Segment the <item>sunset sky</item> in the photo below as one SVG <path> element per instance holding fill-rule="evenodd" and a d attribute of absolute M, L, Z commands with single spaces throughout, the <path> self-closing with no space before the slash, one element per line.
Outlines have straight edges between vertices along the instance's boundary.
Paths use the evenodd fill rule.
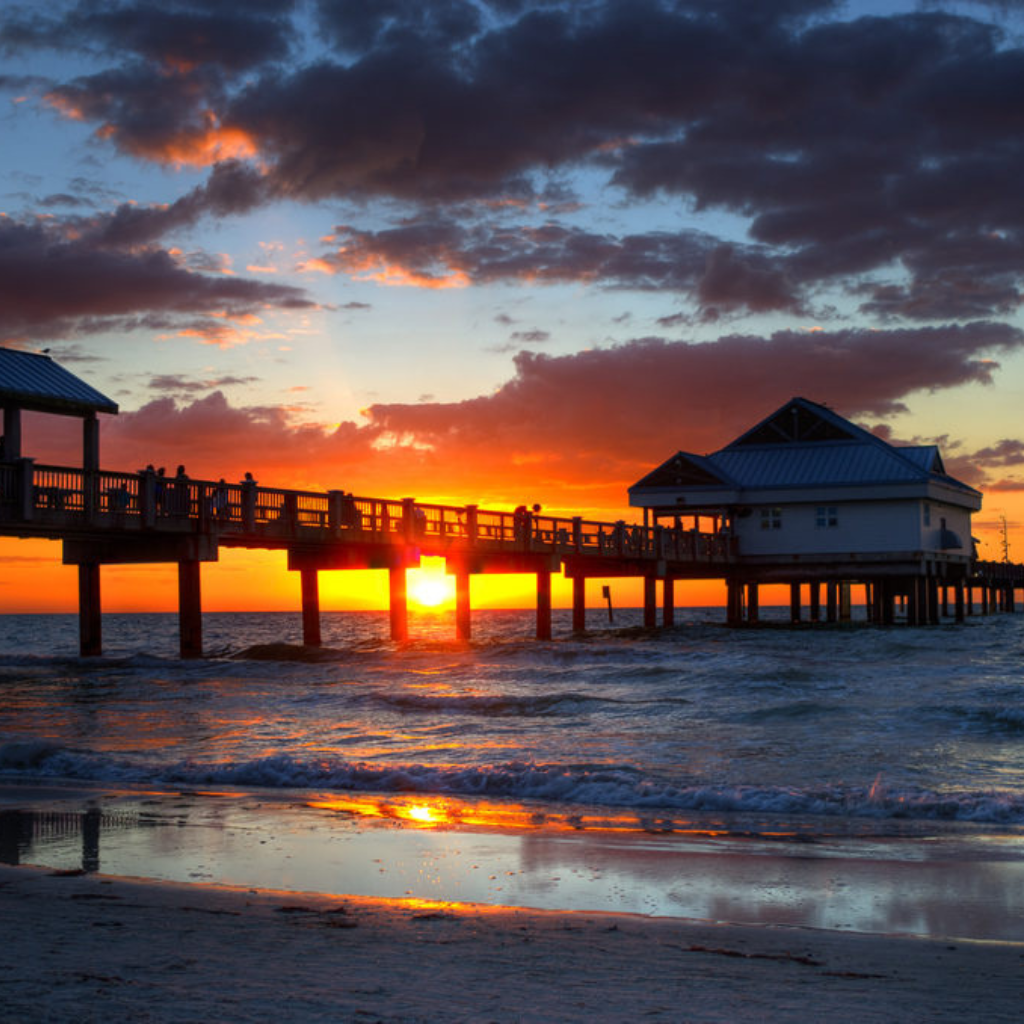
<path fill-rule="evenodd" d="M 1001 557 L 997 526 L 1006 515 L 1012 556 L 1024 561 L 1024 319 L 1024 6 L 1019 2 L 827 2 L 823 0 L 437 0 L 54 0 L 45 4 L 6 0 L 0 7 L 0 342 L 49 353 L 119 403 L 122 414 L 102 421 L 102 463 L 111 469 L 184 463 L 192 476 L 237 479 L 248 469 L 261 483 L 504 508 L 538 501 L 551 513 L 613 519 L 627 513 L 625 488 L 677 450 L 712 451 L 796 394 L 825 404 L 897 443 L 940 443 L 949 472 L 986 492 L 976 529 L 983 556 Z M 1 541 L 0 610 L 74 609 L 75 577 L 52 542 Z M 208 607 L 292 607 L 297 589 L 278 556 L 231 554 L 203 571 Z M 175 607 L 173 573 L 138 568 L 105 571 L 108 608 Z M 80 459 L 78 423 L 27 424 L 25 452 L 47 461 Z M 324 607 L 378 603 L 383 592 L 352 578 L 325 583 Z"/>

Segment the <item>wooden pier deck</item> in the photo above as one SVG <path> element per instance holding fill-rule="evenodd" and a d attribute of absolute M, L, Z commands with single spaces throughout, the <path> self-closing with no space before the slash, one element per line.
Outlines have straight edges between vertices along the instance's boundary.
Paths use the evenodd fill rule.
<path fill-rule="evenodd" d="M 664 625 L 672 625 L 674 579 L 722 578 L 735 560 L 734 541 L 725 534 L 550 516 L 522 509 L 511 512 L 357 496 L 343 491 L 311 492 L 264 487 L 251 480 L 238 483 L 161 476 L 154 472 L 124 473 L 35 464 L 31 458 L 0 464 L 0 535 L 57 539 L 63 542 L 63 562 L 78 566 L 82 653 L 95 654 L 101 651 L 100 567 L 105 564 L 177 562 L 182 656 L 197 656 L 202 652 L 200 563 L 216 560 L 221 546 L 286 550 L 289 569 L 301 574 L 304 642 L 320 644 L 318 573 L 323 570 L 378 569 L 389 571 L 391 637 L 399 641 L 408 638 L 405 571 L 418 565 L 422 556 L 442 556 L 456 583 L 456 633 L 461 640 L 470 638 L 470 577 L 482 573 L 531 573 L 537 579 L 537 637 L 551 637 L 551 575 L 560 571 L 573 580 L 573 627 L 583 630 L 587 578 L 637 576 L 644 580 L 645 623 L 657 625 L 657 581 L 662 581 Z"/>
<path fill-rule="evenodd" d="M 629 577 L 642 579 L 645 626 L 657 627 L 660 589 L 661 625 L 673 625 L 675 580 L 722 579 L 728 584 L 727 621 L 734 625 L 757 621 L 757 586 L 789 577 L 792 622 L 799 622 L 806 608 L 811 621 L 842 621 L 849 617 L 851 582 L 862 582 L 869 619 L 883 625 L 894 622 L 898 611 L 909 625 L 934 624 L 949 613 L 949 590 L 953 590 L 956 621 L 974 613 L 977 594 L 981 613 L 1015 610 L 1015 589 L 1024 589 L 1024 565 L 976 561 L 968 573 L 948 580 L 934 575 L 881 577 L 863 567 L 835 565 L 817 573 L 793 566 L 751 566 L 738 553 L 735 538 L 725 533 L 551 516 L 526 510 L 504 511 L 358 496 L 338 490 L 316 492 L 264 487 L 251 480 L 234 483 L 164 476 L 152 471 L 124 473 L 37 464 L 29 458 L 0 464 L 0 535 L 62 540 L 64 563 L 79 567 L 80 651 L 87 656 L 102 651 L 100 571 L 104 564 L 173 563 L 178 564 L 180 649 L 183 658 L 202 655 L 201 562 L 217 560 L 221 547 L 284 550 L 289 570 L 300 574 L 304 643 L 320 645 L 319 572 L 328 570 L 373 569 L 389 571 L 390 637 L 400 641 L 408 638 L 406 571 L 419 565 L 422 557 L 440 556 L 456 583 L 456 638 L 471 638 L 471 577 L 483 573 L 524 573 L 536 576 L 536 636 L 551 638 L 551 576 L 562 571 L 573 583 L 573 631 L 584 631 L 587 579 Z"/>

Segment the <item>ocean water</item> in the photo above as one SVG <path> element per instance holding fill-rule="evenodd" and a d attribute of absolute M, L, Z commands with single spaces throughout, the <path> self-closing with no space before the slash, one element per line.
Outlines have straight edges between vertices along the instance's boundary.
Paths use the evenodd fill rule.
<path fill-rule="evenodd" d="M 79 659 L 75 616 L 0 616 L 0 781 L 71 780 L 123 785 L 316 792 L 319 799 L 365 797 L 379 806 L 412 796 L 482 807 L 499 822 L 558 820 L 572 825 L 663 833 L 702 827 L 745 834 L 862 835 L 1024 835 L 1024 615 L 973 616 L 966 624 L 925 628 L 853 626 L 728 630 L 719 610 L 688 609 L 673 630 L 643 631 L 638 612 L 618 612 L 611 627 L 594 612 L 586 638 L 570 635 L 568 613 L 556 613 L 554 641 L 537 642 L 531 612 L 477 612 L 472 643 L 456 644 L 450 615 L 413 617 L 411 644 L 390 644 L 385 613 L 324 613 L 325 661 L 241 658 L 256 645 L 301 643 L 299 618 L 291 613 L 205 615 L 206 659 L 184 662 L 176 658 L 176 618 L 171 615 L 105 615 L 105 657 Z"/>
<path fill-rule="evenodd" d="M 536 642 L 532 612 L 477 612 L 472 643 L 456 643 L 451 615 L 414 617 L 409 645 L 390 643 L 386 613 L 324 613 L 322 658 L 300 660 L 301 625 L 297 614 L 209 614 L 204 617 L 206 659 L 180 661 L 174 615 L 106 615 L 104 658 L 79 659 L 75 616 L 0 616 L 0 861 L 189 882 L 393 898 L 651 914 L 719 921 L 1024 942 L 1024 615 L 973 616 L 962 626 L 876 628 L 869 625 L 787 627 L 782 608 L 764 628 L 727 630 L 720 609 L 679 610 L 675 629 L 646 632 L 639 611 L 617 611 L 613 626 L 595 610 L 587 637 L 571 636 L 569 612 L 556 612 L 552 642 Z"/>

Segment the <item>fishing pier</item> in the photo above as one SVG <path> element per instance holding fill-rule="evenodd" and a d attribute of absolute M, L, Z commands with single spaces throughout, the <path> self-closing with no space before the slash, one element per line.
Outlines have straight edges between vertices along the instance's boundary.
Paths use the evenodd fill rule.
<path fill-rule="evenodd" d="M 898 610 L 912 625 L 936 623 L 952 609 L 957 622 L 974 612 L 977 591 L 983 612 L 1014 609 L 1016 588 L 1024 589 L 1024 566 L 977 562 L 972 555 L 946 550 L 959 540 L 943 519 L 936 550 L 893 550 L 869 554 L 759 553 L 743 537 L 744 523 L 753 518 L 740 490 L 719 508 L 703 497 L 688 510 L 678 495 L 680 480 L 690 493 L 698 484 L 717 493 L 729 480 L 682 453 L 636 486 L 653 497 L 640 525 L 551 516 L 522 507 L 511 512 L 361 496 L 339 490 L 316 492 L 265 487 L 250 478 L 234 483 L 189 478 L 183 470 L 170 477 L 156 471 L 114 472 L 100 468 L 98 413 L 117 413 L 117 405 L 45 356 L 0 348 L 0 396 L 4 430 L 0 460 L 0 536 L 61 540 L 64 564 L 77 566 L 81 654 L 96 655 L 102 652 L 101 567 L 110 564 L 176 563 L 181 656 L 202 656 L 201 564 L 218 560 L 221 547 L 285 551 L 289 570 L 299 574 L 304 644 L 321 644 L 319 572 L 371 568 L 389 573 L 390 636 L 398 642 L 408 639 L 406 573 L 425 557 L 442 557 L 455 582 L 457 639 L 471 637 L 471 578 L 484 573 L 531 574 L 536 577 L 536 636 L 548 640 L 552 630 L 552 574 L 571 578 L 573 631 L 584 631 L 587 580 L 630 577 L 642 580 L 644 626 L 657 627 L 660 589 L 661 625 L 673 626 L 675 581 L 719 579 L 727 584 L 727 621 L 733 626 L 758 621 L 760 585 L 789 585 L 791 621 L 799 623 L 806 606 L 811 622 L 849 619 L 852 585 L 863 584 L 868 619 L 883 625 L 894 621 Z M 22 453 L 23 410 L 77 417 L 82 421 L 82 467 L 42 465 Z M 760 528 L 770 537 L 783 518 L 782 506 L 761 509 Z M 825 507 L 826 526 L 839 517 L 836 507 Z M 929 469 L 942 486 L 949 480 Z M 712 530 L 700 528 L 711 514 Z"/>
<path fill-rule="evenodd" d="M 471 634 L 470 577 L 484 573 L 526 573 L 536 575 L 537 638 L 551 638 L 551 575 L 561 571 L 573 581 L 573 628 L 583 630 L 588 577 L 643 577 L 646 625 L 657 625 L 657 584 L 661 581 L 663 625 L 673 624 L 673 580 L 723 577 L 733 560 L 733 546 L 726 535 L 547 516 L 527 510 L 508 512 L 355 496 L 338 490 L 320 493 L 262 487 L 250 480 L 236 484 L 159 476 L 155 472 L 125 473 L 36 465 L 29 459 L 0 464 L 0 535 L 61 539 L 64 563 L 78 567 L 81 652 L 87 656 L 101 651 L 100 570 L 104 564 L 177 563 L 181 656 L 194 657 L 202 653 L 200 563 L 217 560 L 220 547 L 285 550 L 289 570 L 299 573 L 304 643 L 320 644 L 319 572 L 330 570 L 375 569 L 389 572 L 390 636 L 397 641 L 408 639 L 406 571 L 419 565 L 423 556 L 441 556 L 455 581 L 457 638 L 468 640 Z"/>

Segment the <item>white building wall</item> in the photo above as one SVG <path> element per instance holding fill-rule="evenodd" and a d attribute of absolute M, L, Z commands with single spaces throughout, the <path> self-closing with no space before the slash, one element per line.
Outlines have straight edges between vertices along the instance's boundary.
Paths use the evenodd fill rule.
<path fill-rule="evenodd" d="M 945 522 L 945 528 L 958 536 L 964 546 L 960 549 L 947 549 L 947 553 L 971 555 L 971 514 L 969 510 L 936 502 L 922 502 L 922 533 L 924 550 L 939 550 L 943 519 Z"/>
<path fill-rule="evenodd" d="M 958 534 L 966 547 L 946 553 L 970 555 L 970 514 L 965 510 L 930 501 L 928 511 L 929 525 L 925 525 L 925 502 L 915 499 L 902 500 L 779 504 L 774 506 L 754 506 L 750 515 L 734 520 L 741 555 L 805 555 L 835 553 L 870 553 L 939 550 L 942 518 L 946 518 L 946 528 Z M 779 528 L 762 528 L 762 508 L 769 509 L 768 523 L 779 522 Z M 775 517 L 773 509 L 778 509 L 780 515 Z"/>

